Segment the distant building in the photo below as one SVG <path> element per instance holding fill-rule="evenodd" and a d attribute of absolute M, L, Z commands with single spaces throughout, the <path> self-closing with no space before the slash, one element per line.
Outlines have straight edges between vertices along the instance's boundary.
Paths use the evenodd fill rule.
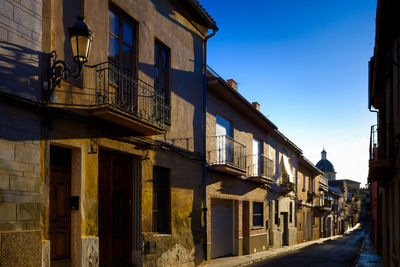
<path fill-rule="evenodd" d="M 341 179 L 339 180 L 335 180 L 329 181 L 329 186 L 335 187 L 341 189 L 343 193 L 344 192 L 347 192 L 355 194 L 360 192 L 360 182 L 355 181 L 348 179 Z"/>
<path fill-rule="evenodd" d="M 320 178 L 323 173 L 315 165 L 310 162 L 303 156 L 301 156 L 298 161 L 297 184 L 297 207 L 296 211 L 297 221 L 297 243 L 313 240 L 320 238 L 320 219 L 325 213 L 320 209 L 319 188 Z"/>
<path fill-rule="evenodd" d="M 321 159 L 316 165 L 317 168 L 324 172 L 324 176 L 329 180 L 335 180 L 336 178 L 336 172 L 335 172 L 333 164 L 328 160 L 327 159 L 326 154 L 327 156 L 327 153 L 324 148 L 323 151 L 321 153 Z"/>

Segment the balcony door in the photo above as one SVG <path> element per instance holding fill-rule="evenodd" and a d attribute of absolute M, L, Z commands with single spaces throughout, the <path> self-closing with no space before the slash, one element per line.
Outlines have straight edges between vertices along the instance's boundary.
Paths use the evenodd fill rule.
<path fill-rule="evenodd" d="M 109 58 L 108 79 L 109 85 L 106 93 L 107 99 L 107 104 L 120 108 L 127 112 L 137 113 L 137 82 L 135 77 L 136 71 L 136 46 L 137 46 L 135 38 L 136 34 L 136 26 L 132 19 L 116 8 L 109 9 L 109 32 L 108 36 L 109 42 L 109 49 L 108 54 Z"/>
<path fill-rule="evenodd" d="M 233 141 L 232 136 L 233 138 L 232 127 L 231 122 L 216 114 L 216 157 L 217 163 L 226 164 L 233 163 Z"/>
<path fill-rule="evenodd" d="M 262 142 L 259 140 L 255 138 L 253 138 L 253 176 L 258 176 L 262 175 L 262 169 L 261 171 L 262 164 L 261 160 L 262 146 Z"/>

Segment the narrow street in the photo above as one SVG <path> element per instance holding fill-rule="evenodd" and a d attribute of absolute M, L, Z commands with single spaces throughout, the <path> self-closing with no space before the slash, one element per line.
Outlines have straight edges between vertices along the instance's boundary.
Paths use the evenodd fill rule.
<path fill-rule="evenodd" d="M 307 247 L 296 252 L 266 260 L 250 265 L 252 267 L 262 267 L 277 266 L 281 267 L 290 266 L 294 266 L 298 267 L 303 266 L 322 266 L 326 267 L 333 266 L 331 267 L 344 266 L 355 266 L 360 252 L 364 234 L 364 230 L 358 230 L 342 238 L 325 242 L 321 244 L 317 244 Z"/>

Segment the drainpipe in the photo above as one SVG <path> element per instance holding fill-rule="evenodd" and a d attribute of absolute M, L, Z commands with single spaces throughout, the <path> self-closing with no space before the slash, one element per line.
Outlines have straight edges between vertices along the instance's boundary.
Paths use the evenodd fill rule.
<path fill-rule="evenodd" d="M 207 103 L 207 60 L 206 62 L 207 56 L 207 40 L 213 37 L 218 31 L 218 26 L 214 25 L 212 33 L 206 36 L 204 40 L 203 53 L 203 111 L 203 157 L 204 155 L 203 162 L 203 195 L 204 199 L 203 205 L 204 227 L 204 250 L 205 260 L 207 260 L 207 208 L 207 189 L 206 191 L 207 185 L 207 173 L 206 150 L 206 125 Z"/>

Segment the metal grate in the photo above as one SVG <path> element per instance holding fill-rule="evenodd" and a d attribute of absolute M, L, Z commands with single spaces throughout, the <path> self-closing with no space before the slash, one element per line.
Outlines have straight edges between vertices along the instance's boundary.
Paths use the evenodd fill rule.
<path fill-rule="evenodd" d="M 96 105 L 106 105 L 145 120 L 149 122 L 164 126 L 164 124 L 170 124 L 170 106 L 166 105 L 164 92 L 159 90 L 139 79 L 129 71 L 124 69 L 117 65 L 110 62 L 106 62 L 96 66 Z"/>

